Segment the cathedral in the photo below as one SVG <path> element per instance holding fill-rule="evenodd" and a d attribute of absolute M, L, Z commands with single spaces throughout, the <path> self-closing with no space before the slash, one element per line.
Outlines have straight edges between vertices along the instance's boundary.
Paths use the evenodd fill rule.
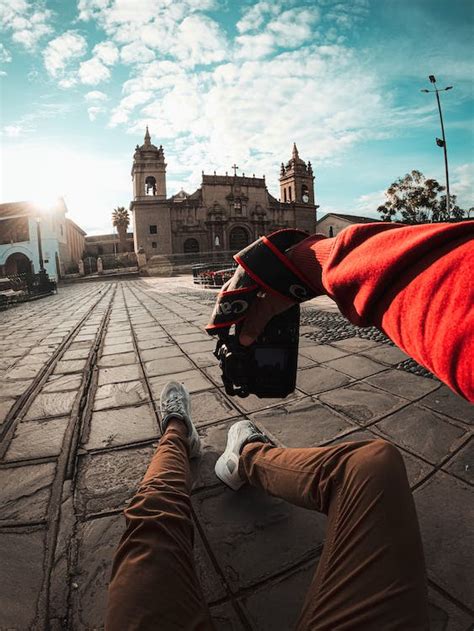
<path fill-rule="evenodd" d="M 287 163 L 282 163 L 280 173 L 280 201 L 268 192 L 265 179 L 236 174 L 238 166 L 234 165 L 232 175 L 206 175 L 203 171 L 201 187 L 191 194 L 181 191 L 171 197 L 167 197 L 166 178 L 166 165 L 163 148 L 153 144 L 147 127 L 143 145 L 136 147 L 131 174 L 133 182 L 133 200 L 130 206 L 133 216 L 134 252 L 143 251 L 148 259 L 157 255 L 165 255 L 219 251 L 237 252 L 260 236 L 286 227 L 300 228 L 310 233 L 315 233 L 316 209 L 314 194 L 314 179 L 311 163 L 305 163 L 299 156 L 296 145 L 293 146 L 292 157 Z"/>

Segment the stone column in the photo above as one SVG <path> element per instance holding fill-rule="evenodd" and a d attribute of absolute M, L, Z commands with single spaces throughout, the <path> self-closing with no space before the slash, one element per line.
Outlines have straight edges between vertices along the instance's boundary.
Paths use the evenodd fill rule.
<path fill-rule="evenodd" d="M 144 267 L 146 266 L 147 260 L 146 258 L 146 254 L 143 248 L 139 248 L 139 249 L 136 256 L 137 256 L 137 265 L 139 269 L 139 270 Z"/>
<path fill-rule="evenodd" d="M 86 275 L 85 274 L 84 262 L 82 259 L 78 261 L 79 274 L 82 276 Z"/>
<path fill-rule="evenodd" d="M 98 275 L 103 274 L 103 264 L 102 259 L 103 258 L 99 257 L 97 259 L 97 273 L 100 274 Z"/>

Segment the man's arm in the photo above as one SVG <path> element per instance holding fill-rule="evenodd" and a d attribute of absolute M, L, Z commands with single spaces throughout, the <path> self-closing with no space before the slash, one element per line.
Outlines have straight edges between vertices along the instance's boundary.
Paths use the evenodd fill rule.
<path fill-rule="evenodd" d="M 410 226 L 387 223 L 362 224 L 349 227 L 333 238 L 323 238 L 319 235 L 311 236 L 294 247 L 289 255 L 295 266 L 318 294 L 326 294 L 335 300 L 341 312 L 355 325 L 378 327 L 403 350 L 435 374 L 457 392 L 469 400 L 474 401 L 473 365 L 474 345 L 474 221 L 451 224 L 429 224 Z M 241 335 L 247 343 L 262 325 L 255 327 L 256 309 L 262 310 L 264 301 L 258 301 L 253 314 L 249 313 L 248 322 Z M 274 312 L 283 310 L 281 303 Z"/>

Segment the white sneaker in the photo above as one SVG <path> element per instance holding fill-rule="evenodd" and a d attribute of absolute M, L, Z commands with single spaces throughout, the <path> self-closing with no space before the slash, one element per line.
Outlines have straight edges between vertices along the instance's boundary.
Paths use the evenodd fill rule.
<path fill-rule="evenodd" d="M 171 418 L 176 418 L 184 422 L 188 430 L 188 434 L 190 458 L 195 458 L 199 456 L 201 452 L 200 439 L 196 429 L 191 419 L 191 403 L 189 393 L 183 384 L 173 381 L 169 381 L 164 387 L 161 393 L 160 400 L 160 409 L 162 417 L 162 430 L 164 432 Z"/>
<path fill-rule="evenodd" d="M 228 434 L 226 449 L 217 461 L 215 467 L 215 472 L 218 478 L 233 490 L 237 490 L 246 482 L 239 476 L 239 463 L 241 451 L 245 445 L 251 442 L 258 442 L 273 443 L 270 439 L 257 428 L 254 424 L 246 420 L 234 423 L 231 427 Z"/>

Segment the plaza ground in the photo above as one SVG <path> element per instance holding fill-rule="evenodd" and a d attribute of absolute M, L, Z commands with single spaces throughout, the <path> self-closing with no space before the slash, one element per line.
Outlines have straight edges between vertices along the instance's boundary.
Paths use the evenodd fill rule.
<path fill-rule="evenodd" d="M 193 287 L 188 276 L 177 279 L 138 279 L 84 283 L 60 288 L 59 294 L 0 313 L 0 433 L 0 539 L 1 629 L 102 629 L 111 558 L 124 526 L 122 511 L 133 494 L 160 438 L 159 397 L 163 384 L 170 379 L 182 380 L 192 393 L 193 416 L 205 449 L 200 463 L 194 466 L 193 514 L 196 535 L 195 552 L 198 573 L 217 629 L 287 631 L 295 622 L 322 549 L 326 518 L 245 487 L 235 495 L 214 477 L 213 466 L 223 448 L 229 426 L 238 419 L 250 418 L 280 445 L 292 447 L 325 445 L 340 441 L 382 437 L 398 445 L 404 457 L 419 516 L 429 577 L 431 625 L 434 631 L 467 631 L 473 621 L 472 460 L 472 407 L 415 364 L 377 332 L 349 326 L 329 299 L 318 299 L 303 307 L 297 391 L 285 400 L 238 399 L 226 397 L 212 351 L 215 343 L 203 332 L 213 306 L 213 293 Z"/>

